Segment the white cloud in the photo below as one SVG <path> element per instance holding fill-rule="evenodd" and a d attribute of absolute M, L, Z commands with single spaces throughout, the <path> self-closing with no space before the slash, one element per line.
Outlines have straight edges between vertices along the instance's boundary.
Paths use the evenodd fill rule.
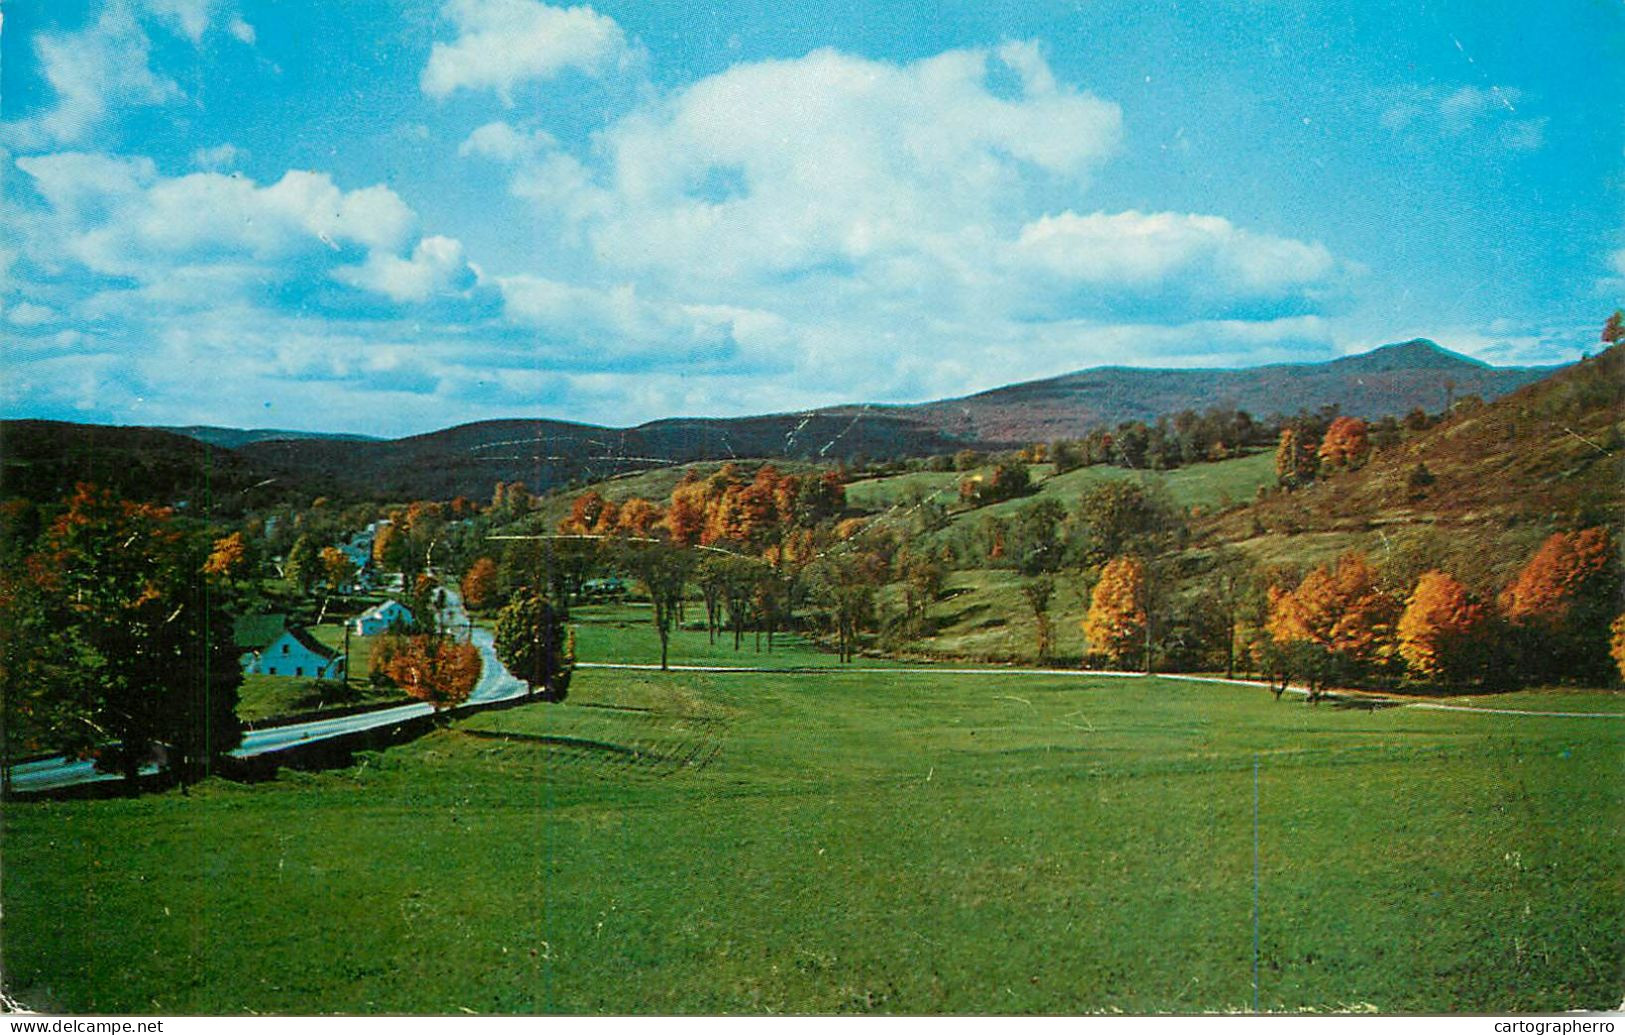
<path fill-rule="evenodd" d="M 997 51 L 959 50 L 903 66 L 822 50 L 796 60 L 746 63 L 708 77 L 611 125 L 598 138 L 603 160 L 577 192 L 574 207 L 596 217 L 590 236 L 600 256 L 623 267 L 686 277 L 693 271 L 728 280 L 772 279 L 836 265 L 866 264 L 901 254 L 957 255 L 979 247 L 978 235 L 1019 218 L 1030 191 L 1047 181 L 1079 188 L 1118 147 L 1121 117 L 1117 106 L 1055 82 L 1034 47 L 1009 45 Z M 567 204 L 556 193 L 535 188 L 553 177 L 516 177 L 516 189 L 557 207 Z M 995 74 L 1013 75 L 1021 83 L 1013 96 L 1001 96 L 989 82 Z M 542 160 L 576 159 L 550 151 Z"/>
<path fill-rule="evenodd" d="M 726 351 L 732 348 L 734 313 L 651 301 L 641 296 L 632 284 L 626 283 L 603 289 L 525 275 L 499 279 L 507 319 L 518 325 L 538 330 L 564 345 L 590 347 L 598 356 L 664 353 L 669 359 L 697 353 Z"/>
<path fill-rule="evenodd" d="M 244 156 L 239 148 L 228 142 L 215 146 L 195 149 L 191 156 L 192 165 L 206 171 L 217 171 L 233 168 Z"/>
<path fill-rule="evenodd" d="M 388 252 L 374 251 L 362 265 L 340 267 L 333 274 L 341 281 L 387 297 L 396 302 L 423 302 L 434 296 L 466 289 L 474 282 L 478 273 L 470 267 L 460 242 L 443 236 L 429 236 L 419 241 L 408 258 L 402 258 Z"/>
<path fill-rule="evenodd" d="M 7 136 L 17 145 L 26 148 L 79 141 L 97 130 L 111 109 L 165 104 L 181 96 L 176 82 L 153 71 L 150 65 L 151 41 L 133 13 L 121 4 L 106 7 L 95 20 L 79 31 L 62 33 L 42 32 L 33 40 L 43 77 L 54 93 L 55 103 L 40 115 L 7 124 Z"/>
<path fill-rule="evenodd" d="M 200 172 L 176 178 L 158 177 L 150 161 L 68 153 L 18 158 L 16 165 L 31 177 L 56 210 L 74 222 L 63 243 L 65 250 L 95 272 L 142 277 L 158 260 L 249 258 L 262 261 L 284 260 L 322 246 L 334 250 L 347 243 L 374 250 L 399 250 L 405 243 L 416 217 L 398 196 L 382 185 L 344 192 L 325 174 L 293 170 L 265 188 L 244 177 Z"/>
<path fill-rule="evenodd" d="M 1518 106 L 1524 103 L 1524 93 L 1516 87 L 1491 85 L 1487 87 L 1464 85 L 1452 90 L 1434 87 L 1413 86 L 1407 89 L 1382 112 L 1380 119 L 1383 126 L 1397 133 L 1422 131 L 1462 143 L 1492 143 L 1509 151 L 1535 151 L 1543 146 L 1547 117 L 1522 117 Z"/>
<path fill-rule="evenodd" d="M 240 17 L 234 17 L 227 23 L 227 31 L 235 38 L 245 44 L 252 45 L 256 42 L 257 34 L 254 26 Z"/>
<path fill-rule="evenodd" d="M 1222 217 L 1172 213 L 1130 212 L 1081 215 L 1071 212 L 1044 217 L 1023 227 L 1013 251 L 1017 263 L 1064 280 L 1115 286 L 1155 287 L 1175 278 L 1185 278 L 1235 294 L 1272 296 L 1324 280 L 1336 265 L 1324 246 L 1239 229 Z"/>
<path fill-rule="evenodd" d="M 218 0 L 141 0 L 142 6 L 176 29 L 194 43 L 200 42 L 214 15 L 214 9 L 220 6 Z"/>
<path fill-rule="evenodd" d="M 585 5 L 562 9 L 532 0 L 449 0 L 441 14 L 456 28 L 457 36 L 452 42 L 435 42 L 420 81 L 424 93 L 440 99 L 460 89 L 491 90 L 508 100 L 516 87 L 533 80 L 548 80 L 570 69 L 594 76 L 626 70 L 638 61 L 638 49 L 628 41 L 617 22 Z"/>
<path fill-rule="evenodd" d="M 58 319 L 59 314 L 49 307 L 26 301 L 22 301 L 8 306 L 5 313 L 6 320 L 12 325 L 22 327 L 33 327 L 52 322 Z"/>
<path fill-rule="evenodd" d="M 531 157 L 557 146 L 556 140 L 544 131 L 522 132 L 506 122 L 496 121 L 478 127 L 459 145 L 458 153 L 462 156 L 476 156 L 502 162 L 512 162 Z"/>
<path fill-rule="evenodd" d="M 273 284 L 337 282 L 377 294 L 398 303 L 420 303 L 437 296 L 465 292 L 478 278 L 458 241 L 443 236 L 415 237 L 416 215 L 390 188 L 380 185 L 345 191 L 326 174 L 294 170 L 263 187 L 247 177 L 208 172 L 168 178 L 159 174 L 150 160 L 70 152 L 19 158 L 15 164 L 31 178 L 49 206 L 27 243 L 34 258 L 48 265 L 74 262 L 97 274 L 135 279 L 138 289 L 105 288 L 83 303 L 90 316 L 131 315 L 145 305 L 168 311 L 247 297 Z"/>

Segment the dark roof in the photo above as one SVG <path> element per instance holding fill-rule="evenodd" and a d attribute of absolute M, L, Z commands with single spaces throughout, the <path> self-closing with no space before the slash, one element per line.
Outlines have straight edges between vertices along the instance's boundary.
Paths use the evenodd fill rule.
<path fill-rule="evenodd" d="M 338 657 L 338 653 L 318 641 L 305 629 L 301 627 L 288 628 L 287 632 L 299 643 L 313 653 L 325 659 L 332 659 Z"/>
<path fill-rule="evenodd" d="M 251 649 L 261 648 L 272 642 L 280 636 L 286 627 L 286 614 L 251 614 L 236 617 L 233 624 L 233 641 L 236 646 Z"/>

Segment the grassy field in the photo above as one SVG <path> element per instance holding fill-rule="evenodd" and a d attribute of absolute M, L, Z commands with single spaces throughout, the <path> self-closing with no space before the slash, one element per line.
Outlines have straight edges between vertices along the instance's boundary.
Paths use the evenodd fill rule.
<path fill-rule="evenodd" d="M 1268 451 L 1220 462 L 1199 464 L 1167 471 L 1140 472 L 1108 465 L 1096 465 L 1055 475 L 1051 464 L 1031 465 L 1030 472 L 1037 490 L 1030 495 L 962 512 L 960 516 L 1007 516 L 1041 498 L 1050 497 L 1071 507 L 1088 486 L 1109 480 L 1149 477 L 1166 485 L 1175 503 L 1184 507 L 1198 506 L 1209 509 L 1252 501 L 1259 486 L 1275 483 L 1274 458 Z M 847 502 L 860 509 L 883 510 L 914 494 L 937 494 L 936 501 L 953 507 L 958 504 L 958 484 L 968 476 L 989 474 L 991 467 L 968 472 L 918 472 L 855 482 L 847 487 Z"/>
<path fill-rule="evenodd" d="M 6 989 L 27 1004 L 81 1012 L 936 1012 L 1243 1011 L 1253 1004 L 1254 765 L 1258 765 L 1259 999 L 1264 1010 L 1529 1011 L 1617 1007 L 1625 984 L 1625 855 L 1618 832 L 1625 815 L 1620 722 L 1312 707 L 1257 691 L 1163 680 L 891 673 L 873 666 L 805 675 L 579 671 L 568 702 L 484 713 L 343 770 L 128 800 L 10 804 L 4 813 Z M 580 614 L 583 659 L 649 660 L 657 651 L 650 629 L 626 610 Z M 748 660 L 682 633 L 674 661 Z M 837 667 L 805 646 L 785 646 L 777 660 Z"/>
<path fill-rule="evenodd" d="M 239 690 L 238 717 L 246 722 L 296 715 L 340 706 L 408 700 L 407 696 L 395 688 L 373 688 L 368 681 L 373 638 L 351 635 L 349 666 L 351 681 L 347 689 L 337 683 L 290 677 L 255 674 L 246 675 Z M 313 626 L 309 630 L 319 642 L 339 652 L 344 650 L 343 624 L 334 622 Z"/>

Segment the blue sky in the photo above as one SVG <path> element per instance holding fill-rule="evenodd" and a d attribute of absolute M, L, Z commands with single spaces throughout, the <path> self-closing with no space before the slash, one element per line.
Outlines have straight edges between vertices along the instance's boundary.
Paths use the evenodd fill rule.
<path fill-rule="evenodd" d="M 0 66 L 0 408 L 8 415 L 119 423 L 203 423 L 403 434 L 489 417 L 544 416 L 625 425 L 667 415 L 778 412 L 843 401 L 921 401 L 1101 364 L 1208 366 L 1323 359 L 1421 335 L 1498 364 L 1576 359 L 1625 295 L 1625 13 L 1615 0 L 1555 3 L 1429 2 L 1030 3 L 544 4 L 535 0 L 48 0 L 6 3 Z"/>

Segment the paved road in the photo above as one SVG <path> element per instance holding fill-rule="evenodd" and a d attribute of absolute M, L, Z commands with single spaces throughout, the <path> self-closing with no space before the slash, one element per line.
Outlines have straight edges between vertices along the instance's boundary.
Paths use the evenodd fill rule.
<path fill-rule="evenodd" d="M 357 714 L 250 731 L 246 731 L 241 745 L 230 754 L 244 758 L 273 753 L 293 746 L 386 726 L 434 713 L 431 704 L 415 702 Z M 54 758 L 20 764 L 12 768 L 12 786 L 16 791 L 43 791 L 87 782 L 120 779 L 120 775 L 97 772 L 91 762 Z M 481 677 L 465 706 L 450 710 L 455 713 L 470 705 L 482 705 L 523 696 L 528 691 L 525 685 L 506 670 L 496 656 L 490 631 L 474 628 L 471 639 L 482 655 Z M 446 604 L 441 614 L 442 628 L 457 633 L 468 629 L 468 619 L 456 590 L 447 588 Z M 144 767 L 143 774 L 156 772 L 155 766 Z"/>

